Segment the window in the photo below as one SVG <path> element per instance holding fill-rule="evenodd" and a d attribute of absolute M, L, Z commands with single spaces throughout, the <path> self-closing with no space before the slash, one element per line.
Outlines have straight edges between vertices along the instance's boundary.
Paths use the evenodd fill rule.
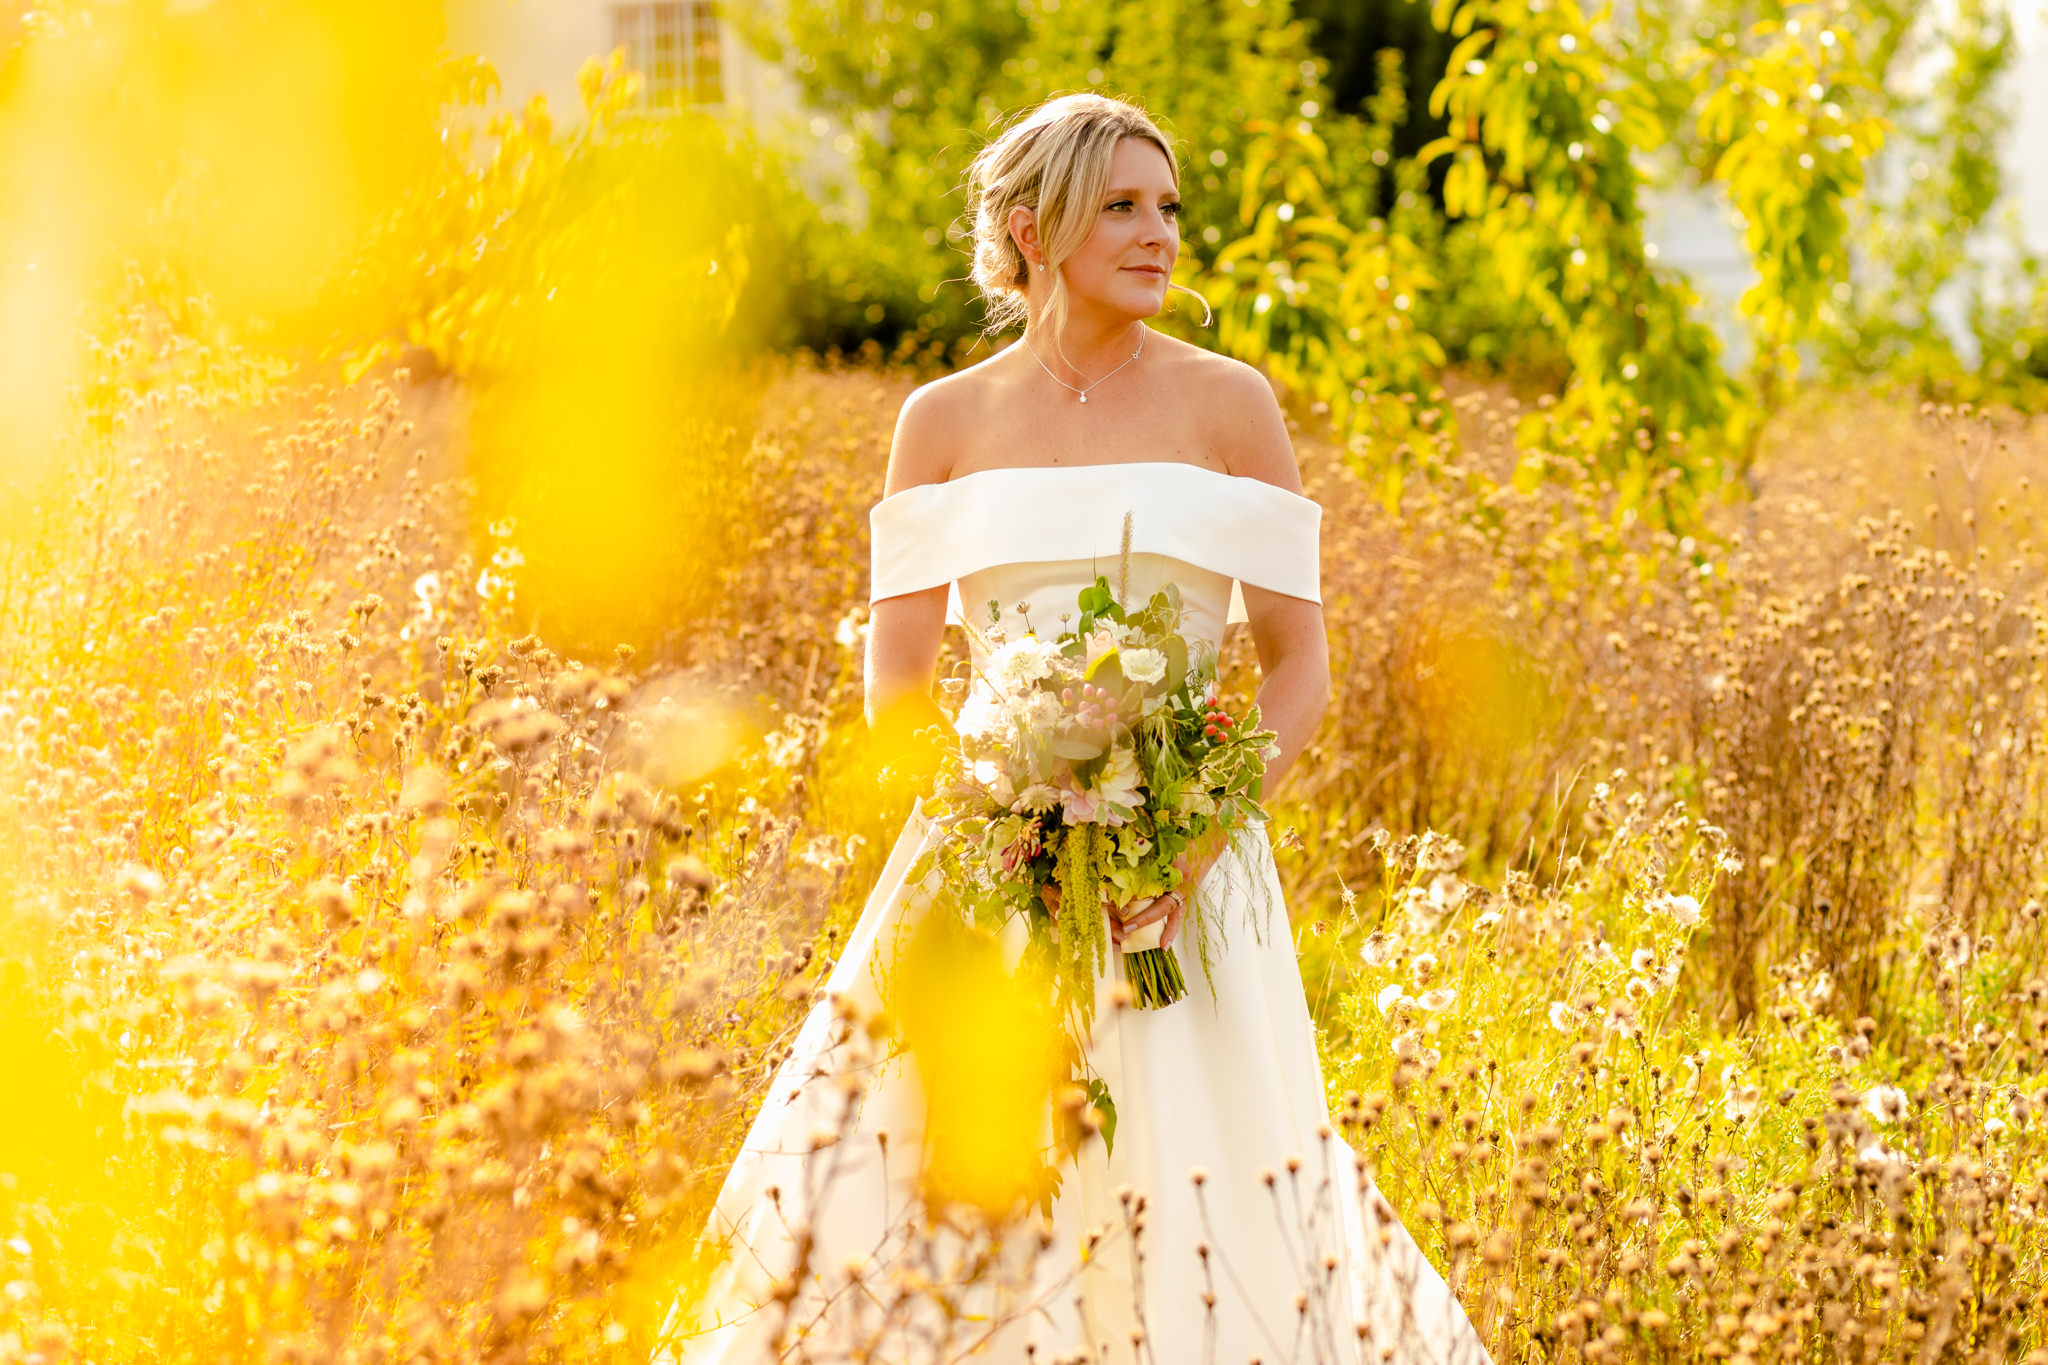
<path fill-rule="evenodd" d="M 627 64 L 642 76 L 640 105 L 650 108 L 723 103 L 724 92 L 716 6 L 709 0 L 685 0 L 679 3 L 644 3 L 612 6 L 613 43 L 627 49 Z"/>

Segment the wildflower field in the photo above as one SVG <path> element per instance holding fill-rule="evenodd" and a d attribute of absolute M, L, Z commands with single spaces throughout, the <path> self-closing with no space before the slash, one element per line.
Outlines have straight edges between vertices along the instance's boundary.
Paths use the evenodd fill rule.
<path fill-rule="evenodd" d="M 476 406 L 460 384 L 383 368 L 352 385 L 289 383 L 224 367 L 113 394 L 0 543 L 0 1361 L 643 1361 L 694 1266 L 693 1242 L 741 1131 L 858 910 L 917 788 L 916 768 L 859 721 L 867 526 L 897 405 L 922 374 L 870 359 L 753 363 L 718 475 L 718 557 L 690 606 L 630 649 L 547 644 L 521 524 L 489 507 L 470 458 Z M 2048 583 L 2034 487 L 2048 432 L 2023 418 L 1849 392 L 1806 397 L 1758 457 L 1754 497 L 1717 507 L 1690 537 L 1614 512 L 1612 483 L 1554 451 L 1544 480 L 1516 482 L 1515 397 L 1456 377 L 1430 406 L 1460 454 L 1390 494 L 1296 414 L 1307 486 L 1326 509 L 1324 571 L 1338 698 L 1276 812 L 1281 865 L 1335 1114 L 1503 1360 L 2019 1360 L 2048 1351 L 2048 854 Z M 1253 668 L 1242 639 L 1227 660 L 1239 688 Z"/>
<path fill-rule="evenodd" d="M 1186 214 L 1176 277 L 1215 305 L 1213 327 L 1176 308 L 1155 325 L 1261 368 L 1281 395 L 1321 523 L 1335 698 L 1274 808 L 1274 844 L 1335 1118 L 1501 1361 L 2048 1361 L 2048 497 L 2048 288 L 2002 184 L 2017 30 L 2006 0 L 1641 0 L 1622 15 L 1557 0 L 1381 5 L 1286 0 L 721 5 L 720 56 L 778 62 L 806 113 L 789 140 L 672 87 L 657 110 L 626 47 L 583 62 L 570 108 L 504 85 L 433 0 L 38 0 L 0 11 L 0 1347 L 0 1365 L 647 1361 L 708 1270 L 699 1234 L 728 1165 L 931 771 L 930 745 L 862 723 L 868 529 L 899 404 L 915 385 L 985 354 L 952 185 L 974 150 L 1041 98 L 1081 88 L 1142 99 L 1180 147 Z M 1723 323 L 1748 341 L 1741 366 L 1644 227 L 1650 192 L 1698 193 L 1735 214 L 1752 285 Z M 869 1289 L 886 1312 L 958 1287 L 907 1273 Z M 1256 686 L 1250 642 L 1224 644 L 1226 693 Z M 790 1358 L 852 1359 L 860 1342 L 821 1334 Z M 939 695 L 958 700 L 963 652 L 952 642 Z M 1279 1216 L 1300 1169 L 1269 1174 Z"/>

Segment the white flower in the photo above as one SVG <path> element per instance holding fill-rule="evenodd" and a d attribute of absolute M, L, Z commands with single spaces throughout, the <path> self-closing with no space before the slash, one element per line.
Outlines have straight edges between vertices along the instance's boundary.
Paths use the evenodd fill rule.
<path fill-rule="evenodd" d="M 1021 713 L 1022 722 L 1027 729 L 1042 734 L 1057 725 L 1064 712 L 1059 699 L 1049 692 L 1034 690 L 1024 704 Z"/>
<path fill-rule="evenodd" d="M 1457 993 L 1454 988 L 1445 987 L 1429 991 L 1422 995 L 1416 1002 L 1422 1009 L 1433 1012 L 1439 1012 L 1447 1008 L 1455 1001 Z"/>
<path fill-rule="evenodd" d="M 1368 966 L 1378 966 L 1387 961 L 1393 951 L 1393 944 L 1384 931 L 1376 931 L 1365 939 L 1360 948 L 1360 959 Z"/>
<path fill-rule="evenodd" d="M 1407 1060 L 1416 1059 L 1421 1052 L 1421 1036 L 1418 1030 L 1410 1030 L 1395 1037 L 1390 1044 L 1395 1057 Z"/>
<path fill-rule="evenodd" d="M 1549 1022 L 1554 1029 L 1568 1033 L 1576 1031 L 1576 1021 L 1570 1006 L 1563 1002 L 1559 1001 L 1551 1003 L 1548 1013 Z"/>
<path fill-rule="evenodd" d="M 1671 895 L 1667 894 L 1657 898 L 1653 903 L 1654 908 L 1686 927 L 1695 927 L 1701 922 L 1701 909 L 1699 901 L 1691 895 Z"/>
<path fill-rule="evenodd" d="M 1001 647 L 992 657 L 989 664 L 990 672 L 1006 690 L 1021 691 L 1036 682 L 1050 676 L 1052 669 L 1052 656 L 1058 651 L 1054 645 L 1040 641 L 1034 636 L 1026 635 Z"/>
<path fill-rule="evenodd" d="M 1742 1121 L 1754 1114 L 1761 1098 L 1761 1091 L 1756 1085 L 1743 1083 L 1743 1076 L 1740 1068 L 1732 1065 L 1723 1069 L 1722 1080 L 1724 1085 L 1723 1112 L 1727 1122 L 1734 1123 Z"/>
<path fill-rule="evenodd" d="M 1045 783 L 1038 783 L 1028 786 L 1018 793 L 1011 809 L 1018 813 L 1035 815 L 1045 813 L 1060 805 L 1060 794 L 1057 788 Z"/>
<path fill-rule="evenodd" d="M 1646 947 L 1636 949 L 1631 956 L 1631 969 L 1638 973 L 1647 973 L 1653 970 L 1656 964 L 1656 955 L 1652 949 Z"/>
<path fill-rule="evenodd" d="M 970 694 L 962 704 L 955 721 L 955 731 L 964 738 L 986 740 L 994 739 L 1006 729 L 1011 719 L 1010 712 L 996 700 L 983 693 Z"/>
<path fill-rule="evenodd" d="M 1389 1014 L 1405 999 L 1402 987 L 1397 983 L 1385 987 L 1375 996 L 1375 1003 L 1383 1017 Z"/>
<path fill-rule="evenodd" d="M 1139 683 L 1148 684 L 1160 681 L 1165 677 L 1167 659 L 1161 651 L 1145 648 L 1122 650 L 1121 657 L 1122 672 L 1126 678 Z"/>
<path fill-rule="evenodd" d="M 1657 981 L 1662 988 L 1669 989 L 1675 985 L 1682 971 L 1684 960 L 1683 952 L 1675 951 L 1660 964 L 1657 973 Z"/>
<path fill-rule="evenodd" d="M 1894 1123 L 1903 1121 L 1910 1112 L 1909 1098 L 1904 1090 L 1894 1085 L 1880 1084 L 1865 1092 L 1862 1105 L 1872 1118 L 1880 1122 Z"/>
<path fill-rule="evenodd" d="M 1434 953 L 1424 952 L 1416 956 L 1411 963 L 1411 970 L 1419 983 L 1427 982 L 1437 969 L 1439 961 Z"/>
<path fill-rule="evenodd" d="M 1411 928 L 1418 934 L 1428 934 L 1435 930 L 1443 915 L 1441 904 L 1432 900 L 1425 888 L 1417 886 L 1409 889 L 1402 895 Z"/>

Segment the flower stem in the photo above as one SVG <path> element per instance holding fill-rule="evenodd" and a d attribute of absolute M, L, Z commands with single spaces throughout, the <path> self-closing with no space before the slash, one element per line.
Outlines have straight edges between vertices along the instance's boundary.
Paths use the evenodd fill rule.
<path fill-rule="evenodd" d="M 1135 1007 L 1145 1009 L 1162 1008 L 1184 998 L 1187 989 L 1184 977 L 1174 955 L 1164 948 L 1153 948 L 1123 955 L 1128 984 L 1131 988 Z"/>

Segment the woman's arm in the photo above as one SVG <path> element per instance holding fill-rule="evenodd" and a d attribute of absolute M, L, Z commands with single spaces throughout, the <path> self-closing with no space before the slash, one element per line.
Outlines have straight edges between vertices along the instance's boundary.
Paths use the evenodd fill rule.
<path fill-rule="evenodd" d="M 871 729 L 902 720 L 914 728 L 943 717 L 930 693 L 943 638 L 948 589 L 942 585 L 873 602 L 870 612 L 864 671 L 866 717 Z M 942 482 L 949 478 L 952 460 L 946 433 L 944 379 L 913 391 L 902 406 L 892 440 L 884 497 L 922 484 Z"/>
<path fill-rule="evenodd" d="M 1268 765 L 1265 791 L 1270 797 L 1319 727 L 1329 701 L 1330 685 L 1327 639 L 1320 605 L 1246 584 L 1241 587 L 1263 679 L 1257 697 L 1264 724 L 1276 733 L 1280 755 Z M 1299 468 L 1285 420 L 1271 386 L 1261 373 L 1239 362 L 1224 361 L 1224 378 L 1214 387 L 1222 407 L 1217 424 L 1229 473 L 1264 481 L 1293 493 L 1303 493 Z"/>
<path fill-rule="evenodd" d="M 870 612 L 864 672 L 866 717 L 871 728 L 881 728 L 885 718 L 908 720 L 915 727 L 941 715 L 930 692 L 942 641 L 948 590 L 942 586 L 874 602 Z"/>
<path fill-rule="evenodd" d="M 1279 754 L 1267 765 L 1263 793 L 1270 799 L 1322 722 L 1330 696 L 1328 649 L 1321 607 L 1317 603 L 1245 584 L 1241 587 L 1262 676 L 1257 696 L 1263 726 L 1275 732 Z M 1299 470 L 1283 416 L 1269 384 L 1260 373 L 1238 362 L 1221 360 L 1214 378 L 1212 424 L 1224 451 L 1227 473 L 1266 481 L 1294 493 L 1303 492 Z M 1163 917 L 1166 921 L 1165 942 L 1172 943 L 1186 909 L 1183 896 L 1164 896 L 1146 905 L 1123 924 L 1112 924 L 1114 937 Z M 1202 847 L 1191 847 L 1179 861 L 1184 887 L 1193 887 L 1223 853 L 1226 840 L 1219 834 Z"/>
<path fill-rule="evenodd" d="M 1319 727 L 1330 699 L 1331 684 L 1326 634 L 1320 605 L 1244 584 L 1243 592 L 1262 679 L 1257 695 L 1263 725 L 1275 732 L 1280 754 L 1267 765 L 1264 792 L 1270 798 Z"/>

